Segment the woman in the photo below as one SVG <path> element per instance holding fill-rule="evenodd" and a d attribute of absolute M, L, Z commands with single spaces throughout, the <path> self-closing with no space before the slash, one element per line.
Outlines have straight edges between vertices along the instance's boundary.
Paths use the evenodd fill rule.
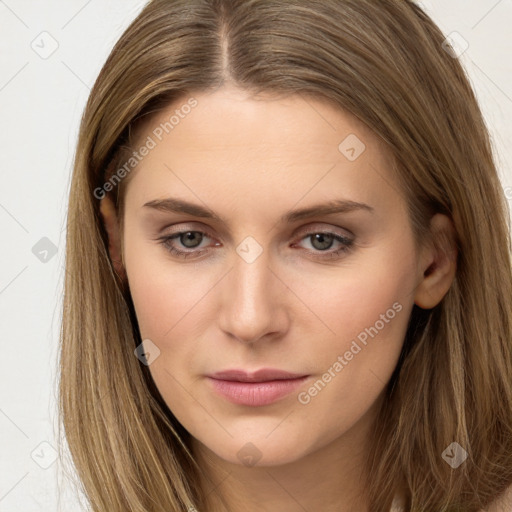
<path fill-rule="evenodd" d="M 430 18 L 413 2 L 392 0 L 152 0 L 124 33 L 104 66 L 91 93 L 82 122 L 70 195 L 61 361 L 61 414 L 71 453 L 93 511 L 205 511 L 308 510 L 376 512 L 509 510 L 506 492 L 512 484 L 512 282 L 507 211 L 482 114 L 461 65 Z"/>

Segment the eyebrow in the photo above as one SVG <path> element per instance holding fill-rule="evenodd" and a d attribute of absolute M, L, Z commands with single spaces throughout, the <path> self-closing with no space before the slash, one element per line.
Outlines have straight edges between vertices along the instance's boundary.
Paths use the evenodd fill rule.
<path fill-rule="evenodd" d="M 374 214 L 374 208 L 366 204 L 349 200 L 334 200 L 329 202 L 315 205 L 299 209 L 291 210 L 282 215 L 280 219 L 280 223 L 290 223 L 316 216 L 350 212 L 358 210 L 367 211 Z M 182 213 L 202 218 L 212 219 L 221 222 L 225 222 L 222 218 L 209 209 L 199 205 L 183 200 L 175 198 L 167 198 L 149 201 L 142 206 L 150 208 L 160 211 L 172 213 Z"/>

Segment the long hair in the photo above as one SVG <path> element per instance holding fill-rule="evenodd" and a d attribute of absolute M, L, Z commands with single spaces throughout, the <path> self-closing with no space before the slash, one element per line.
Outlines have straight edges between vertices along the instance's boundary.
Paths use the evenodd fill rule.
<path fill-rule="evenodd" d="M 366 462 L 366 487 L 372 512 L 388 512 L 399 482 L 406 487 L 406 510 L 430 512 L 476 512 L 493 501 L 512 483 L 512 290 L 510 225 L 506 200 L 498 176 L 489 134 L 473 91 L 460 61 L 446 49 L 444 34 L 416 4 L 403 0 L 154 0 L 147 4 L 116 44 L 93 86 L 81 123 L 70 192 L 61 339 L 59 405 L 67 443 L 84 492 L 94 512 L 175 512 L 195 509 L 205 512 L 205 492 L 199 485 L 201 469 L 190 454 L 189 435 L 166 406 L 145 366 L 133 355 L 141 341 L 130 293 L 109 257 L 108 239 L 98 208 L 107 183 L 131 153 L 136 126 L 172 102 L 190 99 L 195 91 L 212 91 L 228 83 L 253 93 L 300 94 L 326 100 L 358 117 L 385 142 L 395 160 L 393 170 L 406 199 L 416 242 L 420 245 L 428 237 L 429 219 L 438 211 L 452 218 L 457 238 L 457 270 L 452 286 L 437 307 L 425 311 L 414 305 L 400 359 L 386 390 L 386 399 L 376 422 Z M 441 455 L 455 441 L 469 454 L 464 464 L 454 470 Z M 128 174 L 111 194 L 121 216 Z"/>

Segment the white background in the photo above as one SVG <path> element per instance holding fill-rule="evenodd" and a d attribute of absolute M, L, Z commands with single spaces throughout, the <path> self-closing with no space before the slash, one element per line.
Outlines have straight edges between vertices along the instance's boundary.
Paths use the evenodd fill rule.
<path fill-rule="evenodd" d="M 51 446 L 56 447 L 56 365 L 60 316 L 67 196 L 79 122 L 90 89 L 115 41 L 144 5 L 141 0 L 66 0 L 56 1 L 0 0 L 0 230 L 2 242 L 0 248 L 0 512 L 70 512 L 82 510 L 62 477 L 59 460 L 43 469 L 54 460 Z M 512 48 L 512 0 L 433 0 L 421 2 L 447 36 L 456 30 L 470 45 L 461 58 L 479 98 L 492 136 L 503 185 L 512 204 L 512 60 L 509 53 Z M 45 237 L 56 247 L 56 254 L 43 263 L 31 250 Z M 57 50 L 45 60 L 32 48 L 39 46 L 39 52 L 47 51 L 57 43 Z"/>

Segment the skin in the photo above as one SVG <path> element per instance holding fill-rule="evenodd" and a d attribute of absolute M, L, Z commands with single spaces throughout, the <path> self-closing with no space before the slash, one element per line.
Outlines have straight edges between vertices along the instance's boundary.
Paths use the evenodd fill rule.
<path fill-rule="evenodd" d="M 199 104 L 139 163 L 127 188 L 123 234 L 110 199 L 102 199 L 101 209 L 110 240 L 110 256 L 128 280 L 142 337 L 156 344 L 161 353 L 149 366 L 153 378 L 170 409 L 193 437 L 193 451 L 206 470 L 205 488 L 210 490 L 208 510 L 220 510 L 219 499 L 222 495 L 232 511 L 369 511 L 361 478 L 364 451 L 383 392 L 397 363 L 413 304 L 429 309 L 438 304 L 448 290 L 455 274 L 455 258 L 446 257 L 431 244 L 416 250 L 404 199 L 390 171 L 391 156 L 378 137 L 356 118 L 323 101 L 296 95 L 278 99 L 268 96 L 256 98 L 229 86 L 213 92 L 193 94 Z M 272 404 L 259 407 L 235 405 L 213 391 L 205 375 L 237 367 L 248 371 L 269 367 L 312 376 L 299 390 Z M 402 308 L 307 404 L 298 402 L 298 393 L 307 391 L 344 354 L 362 331 L 373 326 L 397 302 Z M 286 211 L 340 198 L 369 204 L 374 212 L 362 210 L 317 216 L 282 225 L 279 220 Z M 144 203 L 173 196 L 211 209 L 225 222 L 146 208 Z M 198 257 L 185 259 L 170 254 L 158 237 L 196 230 L 208 232 L 194 240 L 199 249 L 179 237 L 169 244 L 183 251 L 210 249 Z M 334 239 L 330 246 L 307 235 L 325 231 L 353 239 L 350 249 L 333 259 L 321 257 L 343 246 Z M 354 162 L 346 158 L 337 147 L 351 133 L 365 143 L 366 149 Z M 151 119 L 140 132 L 140 142 L 187 101 L 186 97 Z M 248 235 L 259 243 L 263 252 L 250 264 L 235 250 Z M 453 237 L 453 227 L 447 216 L 435 215 L 430 226 L 434 235 Z M 243 464 L 237 453 L 249 453 L 248 442 L 254 445 L 260 458 L 255 466 Z"/>

